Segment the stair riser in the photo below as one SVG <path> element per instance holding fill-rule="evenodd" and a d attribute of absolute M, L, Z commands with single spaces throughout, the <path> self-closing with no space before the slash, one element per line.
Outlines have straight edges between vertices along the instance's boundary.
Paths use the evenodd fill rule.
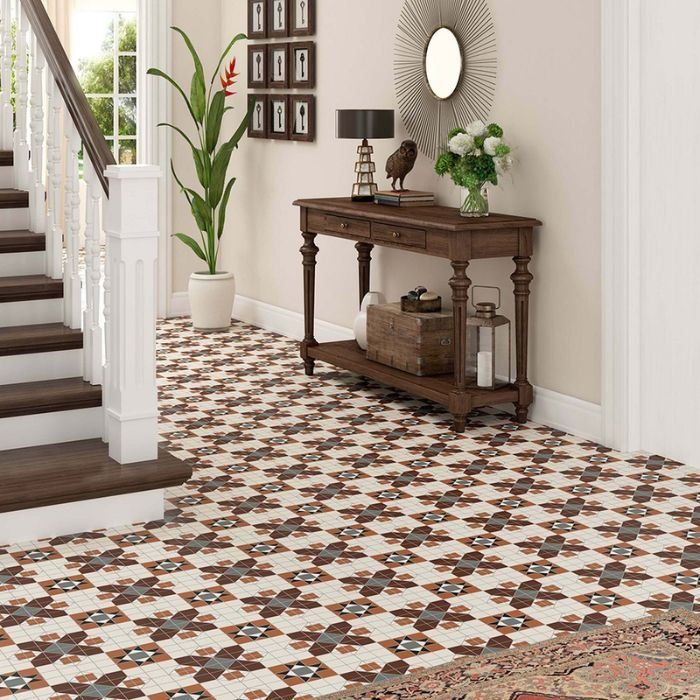
<path fill-rule="evenodd" d="M 132 525 L 160 520 L 164 517 L 164 491 L 160 489 L 150 491 L 83 501 L 72 503 L 0 514 L 0 546 L 29 543 L 38 540 L 97 530 L 128 527 Z"/>
<path fill-rule="evenodd" d="M 42 250 L 41 251 L 27 252 L 3 254 L 0 255 L 0 277 L 9 277 L 40 274 L 45 274 L 45 254 Z"/>
<path fill-rule="evenodd" d="M 10 166 L 0 166 L 0 188 L 13 188 L 15 184 L 14 181 L 14 177 L 13 168 Z"/>
<path fill-rule="evenodd" d="M 0 357 L 0 385 L 69 378 L 83 375 L 83 357 L 82 350 L 69 350 L 65 351 Z"/>
<path fill-rule="evenodd" d="M 16 302 L 0 304 L 0 327 L 11 327 L 25 325 L 33 325 L 51 323 L 58 323 L 63 321 L 63 299 L 48 299 L 42 300 Z"/>
<path fill-rule="evenodd" d="M 0 419 L 0 447 L 4 450 L 8 450 L 69 442 L 102 437 L 104 422 L 104 413 L 101 407 L 16 417 Z"/>
<path fill-rule="evenodd" d="M 28 208 L 10 208 L 8 209 L 0 209 L 0 231 L 25 230 L 29 229 L 29 212 Z"/>

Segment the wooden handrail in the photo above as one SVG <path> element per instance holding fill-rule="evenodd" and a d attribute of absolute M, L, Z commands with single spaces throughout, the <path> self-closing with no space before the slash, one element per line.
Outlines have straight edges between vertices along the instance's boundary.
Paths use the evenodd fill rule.
<path fill-rule="evenodd" d="M 41 0 L 21 0 L 21 5 L 27 17 L 68 110 L 82 141 L 85 154 L 90 158 L 105 194 L 109 197 L 109 183 L 104 173 L 107 167 L 116 163 L 112 152 L 99 126 L 59 37 Z"/>

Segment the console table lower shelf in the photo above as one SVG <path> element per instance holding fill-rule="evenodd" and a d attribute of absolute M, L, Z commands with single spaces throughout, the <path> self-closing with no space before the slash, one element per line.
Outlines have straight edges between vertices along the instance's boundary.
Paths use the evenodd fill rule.
<path fill-rule="evenodd" d="M 451 398 L 456 390 L 453 374 L 429 377 L 419 377 L 367 359 L 365 352 L 353 341 L 322 343 L 308 348 L 308 355 L 315 360 L 324 362 L 367 378 L 434 402 L 449 409 L 451 405 Z M 519 401 L 519 390 L 513 385 L 505 385 L 494 390 L 482 389 L 474 385 L 467 385 L 466 392 L 471 409 L 502 404 L 513 403 Z"/>

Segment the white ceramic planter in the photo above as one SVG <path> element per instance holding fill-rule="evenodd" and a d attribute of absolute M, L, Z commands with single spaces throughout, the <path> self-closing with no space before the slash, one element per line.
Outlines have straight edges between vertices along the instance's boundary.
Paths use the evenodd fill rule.
<path fill-rule="evenodd" d="M 234 274 L 223 272 L 213 275 L 206 273 L 193 273 L 190 278 L 189 285 L 189 296 L 193 325 L 196 330 L 210 332 L 230 328 L 236 288 Z"/>
<path fill-rule="evenodd" d="M 354 332 L 356 340 L 362 350 L 367 350 L 368 345 L 367 340 L 367 309 L 372 305 L 377 305 L 385 303 L 384 295 L 378 292 L 369 292 L 363 299 L 360 312 L 356 318 L 354 324 Z"/>

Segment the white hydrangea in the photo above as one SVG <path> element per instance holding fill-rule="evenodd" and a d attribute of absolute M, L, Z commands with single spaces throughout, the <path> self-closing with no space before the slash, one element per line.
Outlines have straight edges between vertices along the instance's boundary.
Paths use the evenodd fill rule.
<path fill-rule="evenodd" d="M 497 147 L 503 143 L 502 139 L 498 137 L 490 137 L 485 140 L 484 145 L 484 149 L 485 153 L 491 156 L 496 156 Z"/>
<path fill-rule="evenodd" d="M 465 156 L 473 150 L 474 146 L 474 138 L 466 134 L 456 134 L 449 142 L 449 148 L 451 152 L 461 157 Z"/>
<path fill-rule="evenodd" d="M 494 159 L 495 166 L 498 174 L 501 175 L 511 170 L 514 164 L 513 158 L 509 155 L 505 155 Z"/>
<path fill-rule="evenodd" d="M 476 120 L 466 127 L 467 134 L 474 139 L 484 136 L 487 132 L 487 128 L 483 121 L 479 120 Z"/>

